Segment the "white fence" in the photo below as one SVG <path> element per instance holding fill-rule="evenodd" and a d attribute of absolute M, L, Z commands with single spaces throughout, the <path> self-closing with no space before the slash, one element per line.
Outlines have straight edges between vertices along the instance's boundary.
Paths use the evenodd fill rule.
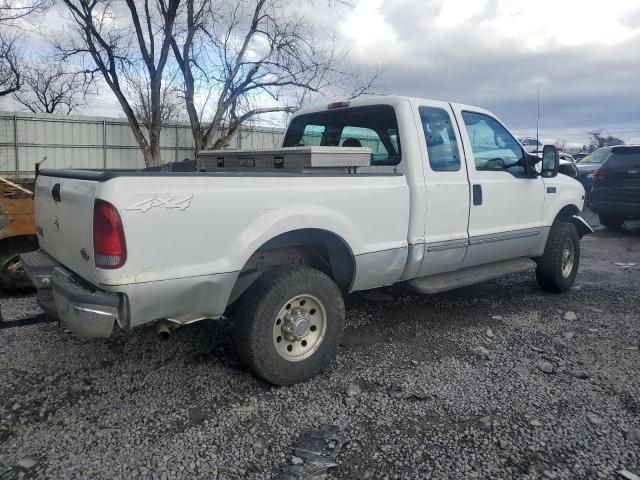
<path fill-rule="evenodd" d="M 79 168 L 92 169 L 115 168 L 144 168 L 144 159 L 126 121 L 121 119 L 94 117 L 0 112 L 0 175 L 11 176 L 33 176 L 36 163 L 47 157 L 42 168 Z M 161 137 L 161 156 L 164 163 L 193 157 L 193 139 L 189 125 L 177 124 L 164 127 Z M 231 148 L 272 148 L 281 145 L 283 130 L 251 127 L 240 131 L 232 141 Z"/>

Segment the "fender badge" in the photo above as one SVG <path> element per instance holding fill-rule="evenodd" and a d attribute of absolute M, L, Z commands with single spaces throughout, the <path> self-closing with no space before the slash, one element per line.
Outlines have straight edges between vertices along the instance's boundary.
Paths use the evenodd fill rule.
<path fill-rule="evenodd" d="M 90 256 L 88 252 L 85 248 L 82 248 L 80 252 L 82 257 L 85 261 L 88 261 L 90 258 Z"/>
<path fill-rule="evenodd" d="M 57 216 L 54 216 L 53 219 L 53 225 L 54 231 L 58 232 L 60 228 L 60 225 L 59 220 Z"/>

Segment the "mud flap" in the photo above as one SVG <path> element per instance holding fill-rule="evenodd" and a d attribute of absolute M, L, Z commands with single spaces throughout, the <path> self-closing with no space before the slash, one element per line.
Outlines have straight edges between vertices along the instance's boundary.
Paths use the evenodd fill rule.
<path fill-rule="evenodd" d="M 581 217 L 578 215 L 572 215 L 572 222 L 576 227 L 578 234 L 579 238 L 581 238 L 587 234 L 593 234 L 594 232 L 593 228 Z"/>

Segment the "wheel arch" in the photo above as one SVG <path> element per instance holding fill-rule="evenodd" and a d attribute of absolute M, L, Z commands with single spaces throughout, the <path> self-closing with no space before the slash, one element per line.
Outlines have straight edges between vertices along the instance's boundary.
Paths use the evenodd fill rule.
<path fill-rule="evenodd" d="M 239 273 L 230 296 L 229 303 L 234 303 L 265 271 L 279 266 L 294 265 L 307 265 L 322 271 L 331 277 L 336 284 L 343 290 L 348 290 L 354 279 L 356 270 L 355 256 L 348 242 L 341 236 L 331 231 L 318 228 L 299 228 L 282 233 L 266 241 L 254 251 L 245 263 Z"/>
<path fill-rule="evenodd" d="M 553 221 L 553 223 L 560 221 L 574 224 L 578 232 L 579 238 L 580 238 L 589 233 L 593 233 L 593 231 L 585 221 L 579 216 L 581 210 L 576 205 L 571 204 L 563 206 L 556 215 Z"/>

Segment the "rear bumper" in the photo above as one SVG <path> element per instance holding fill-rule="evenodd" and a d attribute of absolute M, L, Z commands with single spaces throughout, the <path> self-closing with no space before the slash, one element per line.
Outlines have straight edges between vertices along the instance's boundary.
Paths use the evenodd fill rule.
<path fill-rule="evenodd" d="M 102 285 L 98 289 L 71 272 L 41 249 L 21 256 L 25 270 L 37 289 L 38 303 L 48 315 L 60 319 L 79 338 L 105 338 L 110 336 L 115 322 L 124 330 L 161 319 L 169 319 L 178 323 L 188 323 L 199 319 L 217 317 L 224 314 L 239 272 L 206 275 L 149 282 L 115 285 Z"/>
<path fill-rule="evenodd" d="M 640 203 L 609 201 L 599 199 L 595 193 L 590 200 L 589 207 L 591 210 L 598 214 L 622 216 L 630 218 L 640 218 Z"/>
<path fill-rule="evenodd" d="M 108 338 L 111 334 L 116 320 L 121 326 L 128 325 L 128 304 L 126 296 L 120 293 L 104 292 L 86 284 L 80 279 L 62 266 L 42 250 L 21 255 L 22 261 L 25 269 L 37 289 L 37 298 L 40 305 L 46 313 L 61 320 L 77 337 L 85 339 L 92 338 Z"/>

